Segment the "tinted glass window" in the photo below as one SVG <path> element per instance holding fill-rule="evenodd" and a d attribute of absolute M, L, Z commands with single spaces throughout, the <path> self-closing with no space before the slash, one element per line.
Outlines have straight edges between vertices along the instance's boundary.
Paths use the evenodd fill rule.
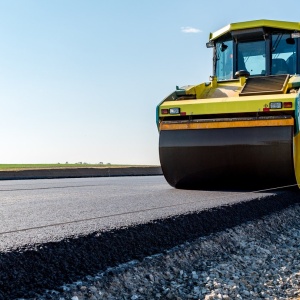
<path fill-rule="evenodd" d="M 272 75 L 283 74 L 296 74 L 296 45 L 295 40 L 290 37 L 290 35 L 285 34 L 272 35 L 272 54 L 271 73 Z"/>
<path fill-rule="evenodd" d="M 233 42 L 231 41 L 225 41 L 227 42 L 217 43 L 216 46 L 216 75 L 219 81 L 220 80 L 225 80 L 232 79 L 233 77 Z"/>
<path fill-rule="evenodd" d="M 265 41 L 258 41 L 244 42 L 238 43 L 238 48 L 237 54 L 238 58 L 237 63 L 237 70 L 244 70 L 248 71 L 252 75 L 265 75 L 266 65 L 266 48 Z"/>

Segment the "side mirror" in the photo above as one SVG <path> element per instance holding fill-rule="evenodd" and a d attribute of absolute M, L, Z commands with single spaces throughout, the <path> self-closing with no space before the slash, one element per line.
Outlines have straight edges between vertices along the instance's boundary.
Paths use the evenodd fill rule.
<path fill-rule="evenodd" d="M 292 37 L 286 39 L 286 43 L 290 45 L 294 45 L 295 43 L 295 42 L 294 38 L 290 38 Z"/>

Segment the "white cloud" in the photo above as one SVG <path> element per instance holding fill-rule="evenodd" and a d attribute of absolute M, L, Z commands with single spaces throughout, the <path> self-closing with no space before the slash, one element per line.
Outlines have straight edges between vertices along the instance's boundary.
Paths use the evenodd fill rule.
<path fill-rule="evenodd" d="M 181 27 L 181 32 L 188 33 L 198 33 L 202 31 L 199 29 L 187 26 L 188 27 Z"/>

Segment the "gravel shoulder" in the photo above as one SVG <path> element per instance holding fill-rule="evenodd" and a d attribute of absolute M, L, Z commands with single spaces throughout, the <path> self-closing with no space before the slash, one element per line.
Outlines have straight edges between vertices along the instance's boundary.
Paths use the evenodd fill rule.
<path fill-rule="evenodd" d="M 49 290 L 33 299 L 77 300 L 88 299 L 129 299 L 133 300 L 142 299 L 264 299 L 297 299 L 300 294 L 300 205 L 296 204 L 284 210 L 232 228 L 200 238 L 192 242 L 187 242 L 162 253 L 147 257 L 140 261 L 134 260 L 91 276 L 87 276 L 79 281 L 61 286 L 59 290 Z"/>

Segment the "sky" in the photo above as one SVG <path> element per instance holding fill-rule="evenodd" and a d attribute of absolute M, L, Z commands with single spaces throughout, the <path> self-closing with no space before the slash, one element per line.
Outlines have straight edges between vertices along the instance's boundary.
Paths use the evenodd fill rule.
<path fill-rule="evenodd" d="M 198 84 L 208 80 L 212 72 L 212 49 L 206 49 L 209 34 L 231 23 L 250 20 L 267 19 L 300 22 L 298 7 L 299 0 L 290 0 L 276 1 L 253 0 L 246 2 L 236 1 L 166 0 L 0 0 L 0 163 L 73 163 L 77 162 L 146 165 L 159 165 L 158 143 L 159 135 L 155 122 L 155 112 L 157 104 L 178 86 Z"/>

